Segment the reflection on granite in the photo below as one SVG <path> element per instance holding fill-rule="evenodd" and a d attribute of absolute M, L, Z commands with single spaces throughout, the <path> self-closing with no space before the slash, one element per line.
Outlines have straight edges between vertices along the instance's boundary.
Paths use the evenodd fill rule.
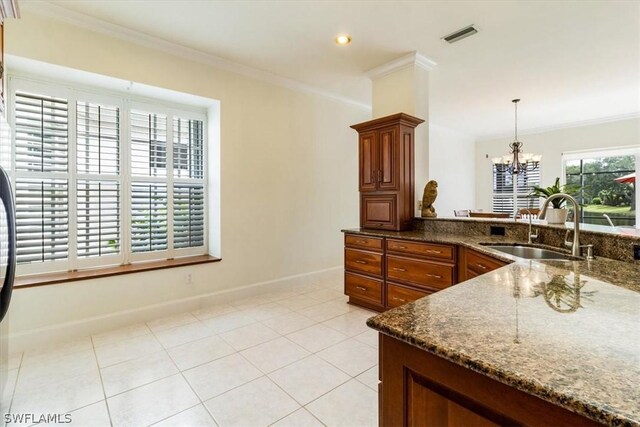
<path fill-rule="evenodd" d="M 368 325 L 378 330 L 509 385 L 600 422 L 611 425 L 640 425 L 640 381 L 640 330 L 639 326 L 640 294 L 593 278 L 572 270 L 574 263 L 561 267 L 530 261 L 515 263 L 369 319 Z M 564 277 L 567 289 L 550 289 L 558 276 Z"/>
<path fill-rule="evenodd" d="M 524 241 L 518 232 L 508 232 L 506 237 L 489 237 L 472 233 L 456 234 L 419 230 L 403 232 L 391 232 L 375 230 L 344 230 L 350 233 L 462 245 L 512 263 L 504 267 L 371 318 L 367 323 L 370 327 L 521 390 L 602 423 L 623 426 L 640 426 L 640 288 L 640 269 L 637 263 L 601 258 L 591 261 L 526 261 L 488 248 L 478 243 Z"/>

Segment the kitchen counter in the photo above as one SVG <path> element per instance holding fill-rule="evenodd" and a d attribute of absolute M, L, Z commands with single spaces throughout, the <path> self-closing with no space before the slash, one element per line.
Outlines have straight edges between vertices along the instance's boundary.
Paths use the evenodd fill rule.
<path fill-rule="evenodd" d="M 461 245 L 506 261 L 513 261 L 509 265 L 371 318 L 366 323 L 374 329 L 459 365 L 596 421 L 609 425 L 640 426 L 640 272 L 640 267 L 636 264 L 601 258 L 591 261 L 538 261 L 524 260 L 487 248 L 479 243 L 506 243 L 505 238 L 434 233 L 422 231 L 392 232 L 373 230 L 343 230 L 347 233 Z"/>

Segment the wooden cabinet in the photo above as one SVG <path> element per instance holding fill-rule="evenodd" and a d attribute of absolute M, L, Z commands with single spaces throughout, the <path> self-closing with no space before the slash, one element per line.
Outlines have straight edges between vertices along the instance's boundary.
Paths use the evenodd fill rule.
<path fill-rule="evenodd" d="M 390 239 L 365 236 L 357 234 L 345 234 L 345 275 L 344 290 L 351 303 L 380 311 L 396 307 L 450 286 L 456 283 L 456 247 L 452 245 L 429 243 L 397 239 Z"/>
<path fill-rule="evenodd" d="M 381 311 L 385 308 L 384 261 L 384 238 L 345 234 L 345 268 L 344 291 L 349 298 L 349 302 L 374 310 Z"/>
<path fill-rule="evenodd" d="M 386 260 L 387 265 L 386 272 L 386 279 L 404 283 L 428 290 L 441 290 L 454 284 L 454 274 L 455 266 L 451 265 L 432 262 L 427 260 L 402 257 L 392 255 L 387 255 Z"/>
<path fill-rule="evenodd" d="M 425 290 L 417 290 L 414 288 L 408 287 L 398 284 L 387 282 L 386 287 L 387 292 L 386 303 L 386 307 L 389 309 L 397 307 L 421 298 L 433 292 Z"/>
<path fill-rule="evenodd" d="M 508 263 L 470 249 L 461 247 L 459 249 L 459 257 L 460 261 L 458 270 L 458 274 L 461 281 L 469 280 L 482 274 L 487 273 L 508 264 Z"/>
<path fill-rule="evenodd" d="M 382 278 L 382 255 L 376 253 L 355 249 L 345 248 L 345 268 L 348 270 Z"/>
<path fill-rule="evenodd" d="M 390 426 L 486 427 L 493 426 L 593 426 L 598 424 L 591 420 L 487 377 L 384 334 L 380 334 L 380 345 L 379 426 Z"/>
<path fill-rule="evenodd" d="M 344 291 L 349 297 L 349 303 L 380 311 L 397 307 L 425 296 L 505 265 L 506 263 L 464 247 L 454 245 L 393 238 L 387 238 L 345 233 L 345 274 Z"/>
<path fill-rule="evenodd" d="M 359 180 L 360 202 L 360 227 L 367 228 L 397 230 L 410 229 L 414 211 L 414 128 L 424 121 L 404 113 L 400 113 L 351 126 L 359 133 Z"/>

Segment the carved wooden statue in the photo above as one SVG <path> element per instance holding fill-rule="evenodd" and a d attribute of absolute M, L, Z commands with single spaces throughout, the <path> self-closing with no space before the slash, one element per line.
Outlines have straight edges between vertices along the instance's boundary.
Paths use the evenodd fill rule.
<path fill-rule="evenodd" d="M 427 218 L 434 218 L 438 216 L 433 205 L 436 199 L 438 194 L 437 190 L 438 184 L 436 180 L 430 180 L 426 185 L 424 189 L 422 201 L 422 209 L 421 216 Z"/>

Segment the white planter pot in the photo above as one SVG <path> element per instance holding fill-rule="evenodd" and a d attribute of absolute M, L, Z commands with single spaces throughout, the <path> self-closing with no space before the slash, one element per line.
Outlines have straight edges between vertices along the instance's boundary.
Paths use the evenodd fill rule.
<path fill-rule="evenodd" d="M 548 208 L 545 218 L 548 224 L 563 224 L 567 221 L 568 210 L 564 208 L 558 209 L 552 208 Z"/>

